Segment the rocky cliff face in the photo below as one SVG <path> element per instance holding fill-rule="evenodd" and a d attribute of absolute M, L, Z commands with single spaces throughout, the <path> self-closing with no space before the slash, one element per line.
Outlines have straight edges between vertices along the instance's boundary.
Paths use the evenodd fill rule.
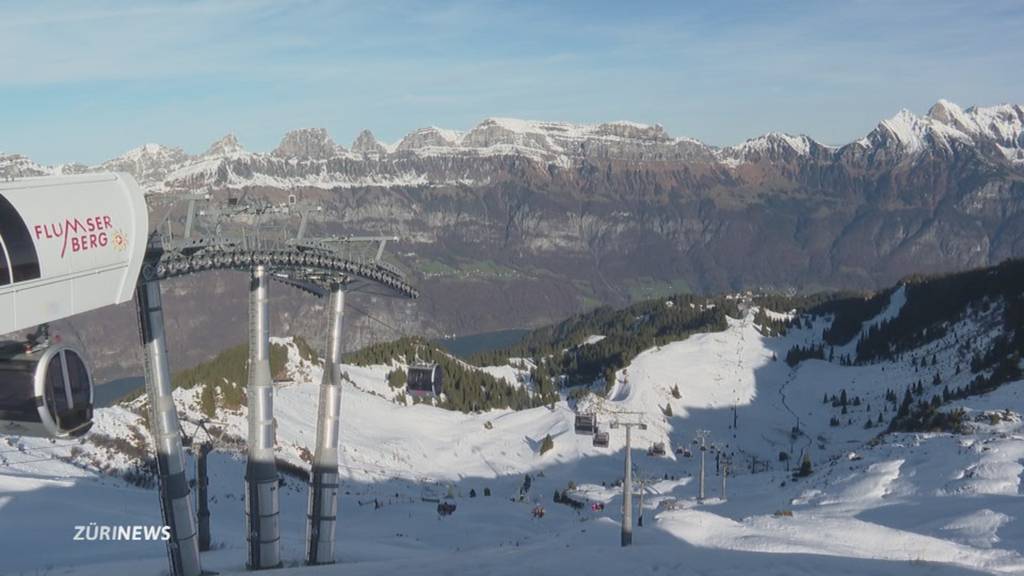
<path fill-rule="evenodd" d="M 404 238 L 394 251 L 422 289 L 423 297 L 413 306 L 369 300 L 360 305 L 378 319 L 358 315 L 351 324 L 354 344 L 401 333 L 460 334 L 545 323 L 598 303 L 615 303 L 684 289 L 711 292 L 752 288 L 781 290 L 854 289 L 888 285 L 907 274 L 983 266 L 1024 252 L 1024 110 L 1018 105 L 965 109 L 941 100 L 924 117 L 902 111 L 857 141 L 840 147 L 825 146 L 806 136 L 771 133 L 725 149 L 668 135 L 662 127 L 620 122 L 589 126 L 492 118 L 464 133 L 432 127 L 415 131 L 391 146 L 364 130 L 348 150 L 336 145 L 324 129 L 290 132 L 272 154 L 246 152 L 233 137 L 226 137 L 200 156 L 149 145 L 98 167 L 42 167 L 21 156 L 0 156 L 0 172 L 19 176 L 71 170 L 122 169 L 131 172 L 153 193 L 205 189 L 220 195 L 236 189 L 277 201 L 292 193 L 323 207 L 310 233 L 388 233 Z M 207 315 L 180 329 L 199 338 L 231 344 L 244 340 L 244 321 L 236 329 Z M 289 328 L 315 338 L 319 320 L 311 303 L 281 303 Z M 202 278 L 180 283 L 184 303 L 189 291 L 214 293 L 221 284 Z"/>

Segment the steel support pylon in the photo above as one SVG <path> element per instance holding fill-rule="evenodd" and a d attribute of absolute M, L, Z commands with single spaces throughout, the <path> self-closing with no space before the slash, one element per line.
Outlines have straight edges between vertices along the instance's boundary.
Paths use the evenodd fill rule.
<path fill-rule="evenodd" d="M 313 462 L 311 467 L 307 516 L 306 544 L 307 548 L 306 563 L 311 565 L 335 563 L 335 532 L 338 501 L 338 454 L 341 399 L 341 335 L 344 310 L 344 292 L 341 285 L 332 285 L 328 312 L 331 322 L 327 336 L 326 357 L 320 390 L 316 431 L 316 444 Z"/>
<path fill-rule="evenodd" d="M 146 390 L 150 407 L 149 420 L 150 432 L 155 446 L 162 520 L 170 531 L 167 547 L 171 576 L 198 576 L 202 573 L 196 531 L 196 521 L 185 471 L 185 459 L 176 408 L 173 400 L 160 287 L 157 279 L 138 284 L 136 298 L 141 340 L 144 352 L 144 367 Z"/>
<path fill-rule="evenodd" d="M 631 545 L 632 541 L 632 477 L 631 454 L 631 426 L 626 426 L 626 437 L 623 491 L 623 513 L 621 533 L 621 546 L 625 547 Z"/>
<path fill-rule="evenodd" d="M 248 412 L 248 454 L 245 483 L 245 510 L 249 553 L 247 567 L 252 570 L 280 567 L 281 563 L 280 555 L 279 504 L 279 481 L 274 452 L 276 433 L 273 412 L 273 391 L 270 364 L 268 293 L 269 276 L 265 266 L 259 265 L 253 269 L 250 286 L 249 307 L 249 328 L 250 336 L 247 396 Z"/>
<path fill-rule="evenodd" d="M 198 527 L 198 543 L 200 551 L 209 551 L 211 547 L 210 514 L 208 503 L 208 486 L 209 482 L 207 465 L 208 455 L 212 448 L 209 443 L 205 442 L 198 445 L 196 449 L 196 480 Z"/>

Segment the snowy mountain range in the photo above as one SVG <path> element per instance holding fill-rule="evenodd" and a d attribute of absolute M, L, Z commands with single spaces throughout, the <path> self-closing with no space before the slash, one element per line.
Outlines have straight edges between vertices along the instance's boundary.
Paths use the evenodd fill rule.
<path fill-rule="evenodd" d="M 41 166 L 22 156 L 0 156 L 0 174 L 21 175 L 115 169 L 132 171 L 150 191 L 210 190 L 221 199 L 232 190 L 280 203 L 292 193 L 321 207 L 310 223 L 310 234 L 383 234 L 400 236 L 394 255 L 420 289 L 421 298 L 414 306 L 381 301 L 373 307 L 386 324 L 356 316 L 346 332 L 348 350 L 400 334 L 467 334 L 540 325 L 601 304 L 620 305 L 646 297 L 686 290 L 698 293 L 756 290 L 878 289 L 909 274 L 950 271 L 989 265 L 1024 253 L 1024 111 L 1020 104 L 965 109 L 941 100 L 923 117 L 904 111 L 882 122 L 865 137 L 841 147 L 828 147 L 808 137 L 773 133 L 724 149 L 669 135 L 662 127 L 616 122 L 589 126 L 492 118 L 465 132 L 431 128 L 417 129 L 397 143 L 383 143 L 366 130 L 349 146 L 340 145 L 322 128 L 290 132 L 272 152 L 249 152 L 230 134 L 199 154 L 156 145 L 146 145 L 99 166 Z M 206 309 L 191 294 L 232 295 L 245 287 L 230 277 L 186 279 L 170 298 L 194 319 L 170 342 L 173 354 L 189 366 L 232 343 L 244 341 L 244 305 Z M 132 314 L 105 312 L 73 321 L 106 376 L 123 376 L 123 350 L 133 342 Z M 293 332 L 316 340 L 321 324 L 313 301 L 284 297 L 276 308 Z"/>
<path fill-rule="evenodd" d="M 923 155 L 948 156 L 963 148 L 976 148 L 988 159 L 1015 167 L 1024 166 L 1024 109 L 1019 105 L 962 108 L 942 99 L 922 117 L 905 110 L 882 122 L 865 137 L 841 147 L 824 145 L 807 136 L 772 132 L 730 147 L 714 147 L 690 138 L 671 137 L 661 126 L 624 122 L 583 125 L 489 117 L 467 132 L 431 127 L 417 129 L 395 143 L 382 143 L 367 129 L 358 135 L 349 148 L 337 144 L 323 127 L 289 131 L 271 153 L 247 152 L 230 133 L 201 154 L 190 154 L 178 148 L 149 143 L 94 167 L 77 164 L 42 166 L 18 154 L 0 155 L 0 175 L 21 176 L 112 170 L 129 171 L 150 191 L 256 186 L 336 188 L 484 183 L 493 179 L 466 166 L 466 160 L 485 158 L 522 158 L 544 169 L 572 170 L 588 162 L 612 161 L 645 164 L 706 164 L 732 170 L 748 164 L 802 162 L 825 164 L 835 162 L 856 163 L 883 156 L 894 162 L 911 162 Z M 461 159 L 439 168 L 424 160 L 433 158 Z"/>

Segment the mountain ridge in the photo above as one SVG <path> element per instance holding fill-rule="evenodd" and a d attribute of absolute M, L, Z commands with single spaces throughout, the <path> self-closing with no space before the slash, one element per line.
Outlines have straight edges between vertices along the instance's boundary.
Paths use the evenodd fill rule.
<path fill-rule="evenodd" d="M 234 137 L 198 156 L 163 147 L 143 147 L 121 162 L 152 191 L 208 191 L 215 202 L 240 193 L 276 204 L 293 195 L 321 208 L 309 222 L 309 235 L 384 235 L 401 237 L 392 254 L 421 290 L 421 299 L 409 307 L 387 302 L 373 304 L 386 325 L 357 317 L 346 332 L 346 349 L 405 334 L 436 336 L 535 327 L 602 304 L 623 305 L 649 296 L 684 291 L 707 294 L 751 289 L 776 292 L 879 288 L 912 273 L 946 272 L 989 265 L 1024 254 L 1024 162 L 1018 162 L 1024 113 L 1019 105 L 964 109 L 939 101 L 925 117 L 902 112 L 881 123 L 862 139 L 836 149 L 805 137 L 773 133 L 724 149 L 666 135 L 660 127 L 621 122 L 584 126 L 493 118 L 464 133 L 431 128 L 415 131 L 402 146 L 383 144 L 370 134 L 343 152 L 327 131 L 298 132 L 279 154 L 246 152 Z M 244 307 L 202 311 L 191 295 L 244 290 L 244 284 L 229 275 L 182 280 L 169 298 L 196 318 L 170 346 L 189 366 L 207 358 L 201 350 L 218 349 L 223 342 L 244 342 Z M 132 314 L 105 312 L 73 323 L 98 349 L 92 356 L 118 376 L 121 350 L 130 343 Z M 280 301 L 281 313 L 294 332 L 317 342 L 322 335 L 314 303 L 291 298 Z M 0 156 L 0 173 L 27 175 L 49 170 L 20 155 Z M 53 169 L 75 174 L 91 168 L 64 164 Z M 291 149 L 321 157 L 285 157 Z M 188 156 L 171 167 L 158 160 Z"/>
<path fill-rule="evenodd" d="M 271 185 L 324 188 L 372 186 L 438 185 L 462 182 L 458 177 L 413 179 L 393 175 L 382 178 L 353 178 L 336 164 L 402 162 L 408 154 L 420 158 L 442 156 L 498 156 L 523 157 L 540 164 L 570 168 L 582 160 L 617 160 L 640 163 L 708 163 L 731 171 L 747 164 L 788 162 L 797 159 L 820 163 L 855 159 L 866 149 L 892 149 L 896 159 L 909 160 L 929 150 L 948 154 L 954 146 L 978 146 L 993 161 L 1003 160 L 1015 167 L 1024 166 L 1024 108 L 1017 104 L 962 108 L 942 98 L 921 117 L 905 109 L 882 121 L 864 137 L 838 147 L 824 144 L 807 135 L 769 132 L 732 146 L 713 146 L 689 137 L 671 137 L 662 126 L 625 121 L 583 124 L 488 117 L 466 132 L 430 126 L 416 129 L 391 145 L 380 141 L 368 130 L 360 132 L 350 150 L 336 143 L 325 128 L 304 128 L 286 132 L 277 148 L 269 152 L 247 152 L 232 135 L 226 154 L 214 142 L 205 153 L 193 155 L 175 147 L 148 143 L 98 165 L 66 164 L 45 167 L 17 154 L 0 155 L 0 175 L 12 177 L 122 169 L 134 175 L 150 193 L 198 186 L 237 187 L 267 184 L 260 176 L 274 168 L 274 159 L 320 163 L 317 180 L 292 175 Z M 239 164 L 246 164 L 249 170 L 233 170 Z"/>

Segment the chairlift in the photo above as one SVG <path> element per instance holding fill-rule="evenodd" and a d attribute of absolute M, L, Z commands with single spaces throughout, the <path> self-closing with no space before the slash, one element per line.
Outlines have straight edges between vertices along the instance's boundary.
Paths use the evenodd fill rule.
<path fill-rule="evenodd" d="M 666 447 L 664 442 L 656 442 L 650 446 L 647 452 L 649 456 L 666 456 Z"/>
<path fill-rule="evenodd" d="M 592 444 L 596 447 L 609 447 L 609 433 L 606 431 L 598 431 L 594 433 Z"/>

